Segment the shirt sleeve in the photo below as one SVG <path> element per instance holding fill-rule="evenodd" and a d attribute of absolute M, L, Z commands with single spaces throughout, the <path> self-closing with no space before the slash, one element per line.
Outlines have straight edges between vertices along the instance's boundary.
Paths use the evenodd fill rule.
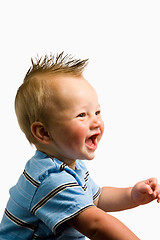
<path fill-rule="evenodd" d="M 99 197 L 101 193 L 101 189 L 95 182 L 90 175 L 89 171 L 88 171 L 86 166 L 83 161 L 78 161 L 78 165 L 79 163 L 81 170 L 82 168 L 85 173 L 85 178 L 84 178 L 86 183 L 90 189 L 91 195 L 92 193 L 93 201 L 93 202 Z"/>
<path fill-rule="evenodd" d="M 57 172 L 57 173 L 50 173 L 47 177 L 46 175 L 44 179 L 38 188 L 32 202 L 30 212 L 34 214 L 40 219 L 55 233 L 60 225 L 78 214 L 83 211 L 87 208 L 94 205 L 93 202 L 93 198 L 92 194 L 77 182 L 75 177 L 71 174 L 67 174 L 66 171 Z"/>
<path fill-rule="evenodd" d="M 92 186 L 92 190 L 93 202 L 100 196 L 101 192 L 101 188 L 95 183 L 91 177 L 90 176 L 90 181 L 92 185 L 90 186 Z"/>

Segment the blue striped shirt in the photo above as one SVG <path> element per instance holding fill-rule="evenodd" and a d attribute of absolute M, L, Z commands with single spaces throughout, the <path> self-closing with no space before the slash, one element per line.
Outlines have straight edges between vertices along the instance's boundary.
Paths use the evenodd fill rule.
<path fill-rule="evenodd" d="M 83 235 L 67 224 L 67 220 L 72 218 L 87 208 L 94 205 L 93 203 L 100 194 L 100 189 L 91 178 L 84 163 L 80 160 L 77 160 L 75 166 L 75 170 L 71 169 L 65 164 L 55 158 L 52 159 L 45 154 L 37 150 L 35 154 L 27 163 L 23 173 L 20 177 L 16 185 L 10 189 L 10 197 L 5 210 L 0 227 L 0 240 L 15 240 L 38 239 L 57 240 L 86 239 Z"/>

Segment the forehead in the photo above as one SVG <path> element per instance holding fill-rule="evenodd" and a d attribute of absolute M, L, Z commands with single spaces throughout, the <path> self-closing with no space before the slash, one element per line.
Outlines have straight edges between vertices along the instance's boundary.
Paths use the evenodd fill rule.
<path fill-rule="evenodd" d="M 53 83 L 53 87 L 62 92 L 63 92 L 63 90 L 70 88 L 70 89 L 74 88 L 83 87 L 88 87 L 92 88 L 92 87 L 87 80 L 85 80 L 83 76 L 66 75 L 61 74 L 63 75 L 58 75 L 54 77 L 53 76 L 51 87 Z"/>
<path fill-rule="evenodd" d="M 58 76 L 55 76 L 50 83 L 50 88 L 54 93 L 54 97 L 56 97 L 57 101 L 65 101 L 65 102 L 73 98 L 77 99 L 82 98 L 85 96 L 87 97 L 87 95 L 94 95 L 94 97 L 97 96 L 96 92 L 92 86 L 91 86 L 87 80 L 86 80 L 81 76 L 67 76 L 62 75 Z"/>
<path fill-rule="evenodd" d="M 53 78 L 56 78 L 51 80 L 50 83 L 50 89 L 51 93 L 53 91 L 52 97 L 50 100 L 49 109 L 50 107 L 49 113 L 50 111 L 49 115 L 53 115 L 51 114 L 54 113 L 54 120 L 59 119 L 59 120 L 65 116 L 66 119 L 69 115 L 69 118 L 73 113 L 73 115 L 77 112 L 82 110 L 87 107 L 91 108 L 99 105 L 98 100 L 98 98 L 96 92 L 92 86 L 83 77 L 67 76 L 60 76 L 56 77 Z"/>

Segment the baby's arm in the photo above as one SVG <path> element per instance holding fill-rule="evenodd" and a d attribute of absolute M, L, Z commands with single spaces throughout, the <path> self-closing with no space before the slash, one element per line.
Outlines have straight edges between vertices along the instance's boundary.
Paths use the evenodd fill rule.
<path fill-rule="evenodd" d="M 95 202 L 96 206 L 103 210 L 107 212 L 116 211 L 118 211 L 128 209 L 144 204 L 148 203 L 156 199 L 158 203 L 160 200 L 160 186 L 157 182 L 157 178 L 151 178 L 144 181 L 138 182 L 134 187 L 126 188 L 122 188 L 106 187 L 102 188 L 102 192 L 98 200 Z"/>
<path fill-rule="evenodd" d="M 124 224 L 114 217 L 106 213 L 100 209 L 96 207 L 93 206 L 88 208 L 78 215 L 69 221 L 69 224 L 87 237 L 92 240 L 113 240 L 117 239 L 118 240 L 139 240 L 139 239 L 131 230 L 127 228 Z"/>
<path fill-rule="evenodd" d="M 69 221 L 69 224 L 87 237 L 92 240 L 116 240 L 114 239 L 121 240 L 136 240 L 140 239 L 130 230 L 124 224 L 114 217 L 104 212 L 124 210 L 135 207 L 142 204 L 145 204 L 154 200 L 157 199 L 158 203 L 160 200 L 160 185 L 157 184 L 157 178 L 150 178 L 150 179 L 143 181 L 137 183 L 134 187 L 126 188 L 122 188 L 106 187 L 102 188 L 102 192 L 99 198 L 94 202 L 96 206 L 90 207 Z"/>

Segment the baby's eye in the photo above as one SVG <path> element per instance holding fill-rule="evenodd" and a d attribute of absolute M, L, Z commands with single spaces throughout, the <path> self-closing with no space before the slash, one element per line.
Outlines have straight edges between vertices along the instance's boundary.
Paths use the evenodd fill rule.
<path fill-rule="evenodd" d="M 95 112 L 95 115 L 100 115 L 101 111 L 99 110 Z"/>
<path fill-rule="evenodd" d="M 76 117 L 85 117 L 86 115 L 86 113 L 81 113 Z"/>

